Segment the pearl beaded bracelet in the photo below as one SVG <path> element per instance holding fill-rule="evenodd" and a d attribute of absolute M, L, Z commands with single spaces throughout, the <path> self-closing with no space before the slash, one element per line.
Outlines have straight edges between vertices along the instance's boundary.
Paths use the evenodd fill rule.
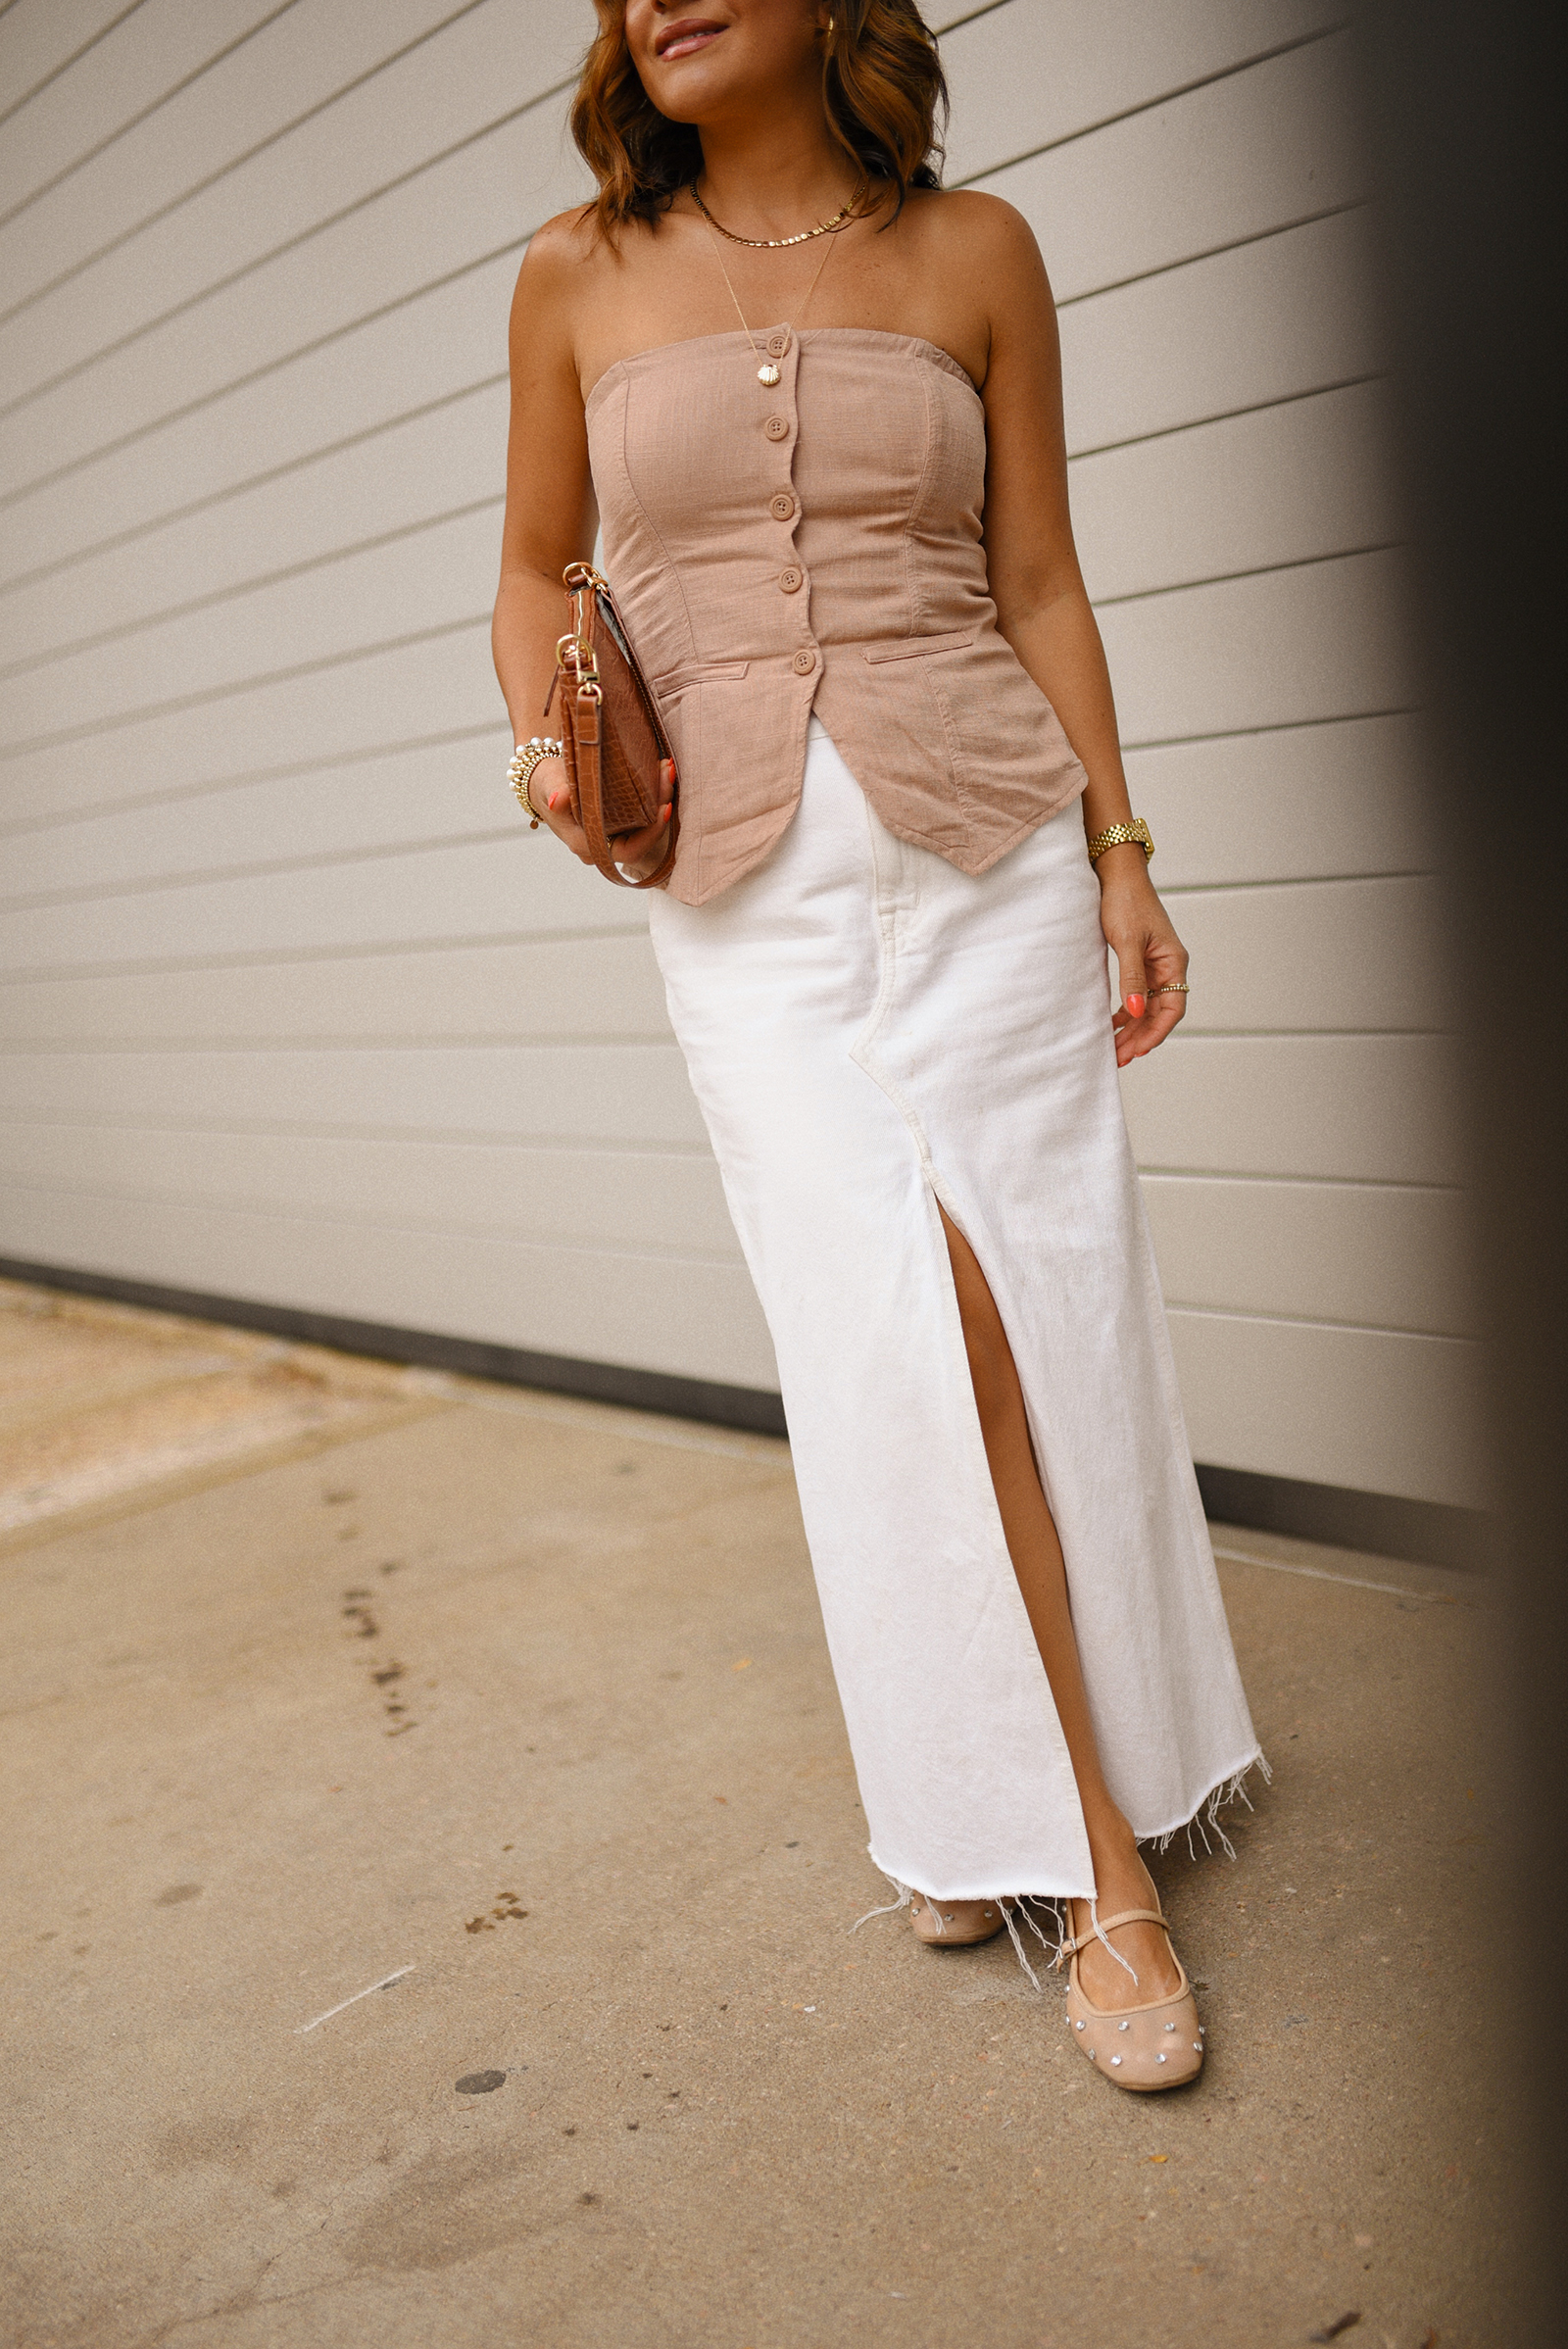
<path fill-rule="evenodd" d="M 536 736 L 516 746 L 508 769 L 509 778 L 520 805 L 530 819 L 530 829 L 538 829 L 543 818 L 530 798 L 529 787 L 534 769 L 546 758 L 562 758 L 562 743 L 553 739 Z"/>

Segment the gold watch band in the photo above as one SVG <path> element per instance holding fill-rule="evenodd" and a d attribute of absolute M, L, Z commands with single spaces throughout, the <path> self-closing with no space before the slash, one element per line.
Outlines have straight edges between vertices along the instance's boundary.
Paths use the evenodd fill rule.
<path fill-rule="evenodd" d="M 1092 835 L 1087 842 L 1087 852 L 1092 864 L 1096 863 L 1101 856 L 1114 846 L 1135 843 L 1144 849 L 1147 863 L 1154 855 L 1154 845 L 1147 824 L 1142 818 L 1134 818 L 1130 822 L 1114 824 Z"/>

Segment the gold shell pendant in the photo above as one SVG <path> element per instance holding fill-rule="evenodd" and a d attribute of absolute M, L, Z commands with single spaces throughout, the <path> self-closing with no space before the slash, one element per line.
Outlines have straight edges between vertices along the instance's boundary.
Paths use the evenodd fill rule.
<path fill-rule="evenodd" d="M 781 370 L 773 361 L 769 360 L 758 367 L 758 381 L 770 388 L 777 385 L 781 379 Z"/>

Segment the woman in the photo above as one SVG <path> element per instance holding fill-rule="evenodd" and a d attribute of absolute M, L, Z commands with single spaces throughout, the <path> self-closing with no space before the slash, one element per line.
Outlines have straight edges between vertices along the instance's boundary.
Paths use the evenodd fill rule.
<path fill-rule="evenodd" d="M 1189 1455 L 1115 1071 L 1161 1044 L 1184 1012 L 1187 956 L 1153 890 L 1122 772 L 1109 680 L 1070 535 L 1054 311 L 1040 255 L 1021 217 L 989 195 L 940 192 L 932 164 L 942 73 L 912 0 L 603 0 L 572 121 L 601 195 L 536 234 L 520 270 L 512 330 L 514 408 L 496 654 L 530 807 L 579 858 L 588 856 L 553 744 L 539 734 L 563 620 L 562 569 L 604 534 L 605 564 L 668 725 L 679 772 L 678 856 L 651 917 L 669 1005 L 776 1347 L 808 1534 L 872 1843 L 926 1941 L 989 1939 L 1028 1897 L 1069 1901 L 1073 2038 L 1119 2086 L 1176 2085 L 1201 2064 L 1201 2029 L 1137 1845 L 1213 1812 L 1260 1756 L 1235 1666 Z M 620 846 L 628 871 L 659 870 L 669 809 Z M 1111 1010 L 1105 942 L 1119 963 L 1121 1005 Z"/>

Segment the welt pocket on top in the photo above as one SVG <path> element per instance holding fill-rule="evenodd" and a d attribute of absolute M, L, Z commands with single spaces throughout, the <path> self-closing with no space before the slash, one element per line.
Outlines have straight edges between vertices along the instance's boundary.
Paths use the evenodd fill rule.
<path fill-rule="evenodd" d="M 968 629 L 946 634 L 919 636 L 871 646 L 864 649 L 863 658 L 869 663 L 886 662 L 966 648 L 974 642 L 974 630 Z"/>
<path fill-rule="evenodd" d="M 688 664 L 652 679 L 655 692 L 668 694 L 682 690 L 691 685 L 714 681 L 742 680 L 748 673 L 749 661 L 742 661 L 732 662 Z"/>

